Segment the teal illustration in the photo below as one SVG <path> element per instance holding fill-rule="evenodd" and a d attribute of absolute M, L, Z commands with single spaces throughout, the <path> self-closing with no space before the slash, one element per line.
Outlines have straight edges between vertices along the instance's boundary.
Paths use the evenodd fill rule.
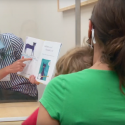
<path fill-rule="evenodd" d="M 39 72 L 40 78 L 38 79 L 46 81 L 47 76 L 49 69 L 50 60 L 42 59 L 40 68 Z"/>

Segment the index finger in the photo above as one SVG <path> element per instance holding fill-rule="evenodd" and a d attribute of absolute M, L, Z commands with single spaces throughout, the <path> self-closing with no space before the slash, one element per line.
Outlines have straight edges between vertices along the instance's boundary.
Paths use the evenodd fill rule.
<path fill-rule="evenodd" d="M 23 58 L 25 59 L 20 59 L 21 62 L 32 60 L 32 58 Z"/>

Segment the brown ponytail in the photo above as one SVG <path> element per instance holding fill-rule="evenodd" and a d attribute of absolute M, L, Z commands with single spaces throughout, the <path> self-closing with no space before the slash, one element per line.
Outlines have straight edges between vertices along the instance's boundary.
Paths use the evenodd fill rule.
<path fill-rule="evenodd" d="M 122 90 L 122 85 L 125 86 L 124 82 L 125 84 L 125 56 L 124 58 L 125 54 L 125 36 L 123 37 L 122 37 L 115 39 L 112 41 L 111 42 L 108 46 L 107 44 L 106 51 L 105 50 L 106 54 L 107 56 L 108 54 L 108 59 L 107 61 L 109 62 L 109 66 L 113 68 L 117 73 L 119 77 L 120 83 L 120 91 L 121 89 L 122 93 L 124 93 Z"/>
<path fill-rule="evenodd" d="M 102 52 L 102 61 L 108 63 L 111 68 L 115 70 L 118 75 L 120 82 L 120 90 L 121 90 L 123 94 L 125 94 L 122 89 L 122 85 L 123 86 L 125 87 L 125 48 L 125 0 L 99 0 L 95 7 L 94 8 L 91 19 L 92 22 L 95 30 L 95 37 L 97 37 L 105 49 L 104 48 L 104 52 Z"/>

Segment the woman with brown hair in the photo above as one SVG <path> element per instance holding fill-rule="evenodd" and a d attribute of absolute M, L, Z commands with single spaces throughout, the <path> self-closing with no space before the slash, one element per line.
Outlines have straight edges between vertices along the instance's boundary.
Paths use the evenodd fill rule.
<path fill-rule="evenodd" d="M 97 125 L 124 125 L 125 123 L 125 87 L 124 89 L 125 84 L 124 79 L 125 81 L 125 60 L 124 56 L 125 52 L 125 0 L 99 0 L 95 6 L 90 20 L 89 27 L 89 38 L 91 39 L 94 50 L 93 66 L 88 69 L 83 70 L 79 72 L 73 73 L 66 75 L 61 75 L 55 78 L 48 84 L 40 101 L 40 106 L 37 121 L 37 125 Z"/>

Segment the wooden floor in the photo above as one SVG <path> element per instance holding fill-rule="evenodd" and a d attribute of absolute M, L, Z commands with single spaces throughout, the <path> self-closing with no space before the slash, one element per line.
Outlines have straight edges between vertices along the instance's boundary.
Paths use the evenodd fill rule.
<path fill-rule="evenodd" d="M 22 125 L 20 124 L 24 121 L 19 121 L 21 122 L 0 122 L 0 125 Z"/>
<path fill-rule="evenodd" d="M 33 111 L 35 111 L 35 109 L 39 107 L 39 102 L 21 102 L 17 103 L 0 103 L 0 118 L 17 117 L 27 117 L 31 114 L 32 114 Z M 16 122 L 0 122 L 0 125 L 21 125 L 22 121 L 18 121 Z"/>

